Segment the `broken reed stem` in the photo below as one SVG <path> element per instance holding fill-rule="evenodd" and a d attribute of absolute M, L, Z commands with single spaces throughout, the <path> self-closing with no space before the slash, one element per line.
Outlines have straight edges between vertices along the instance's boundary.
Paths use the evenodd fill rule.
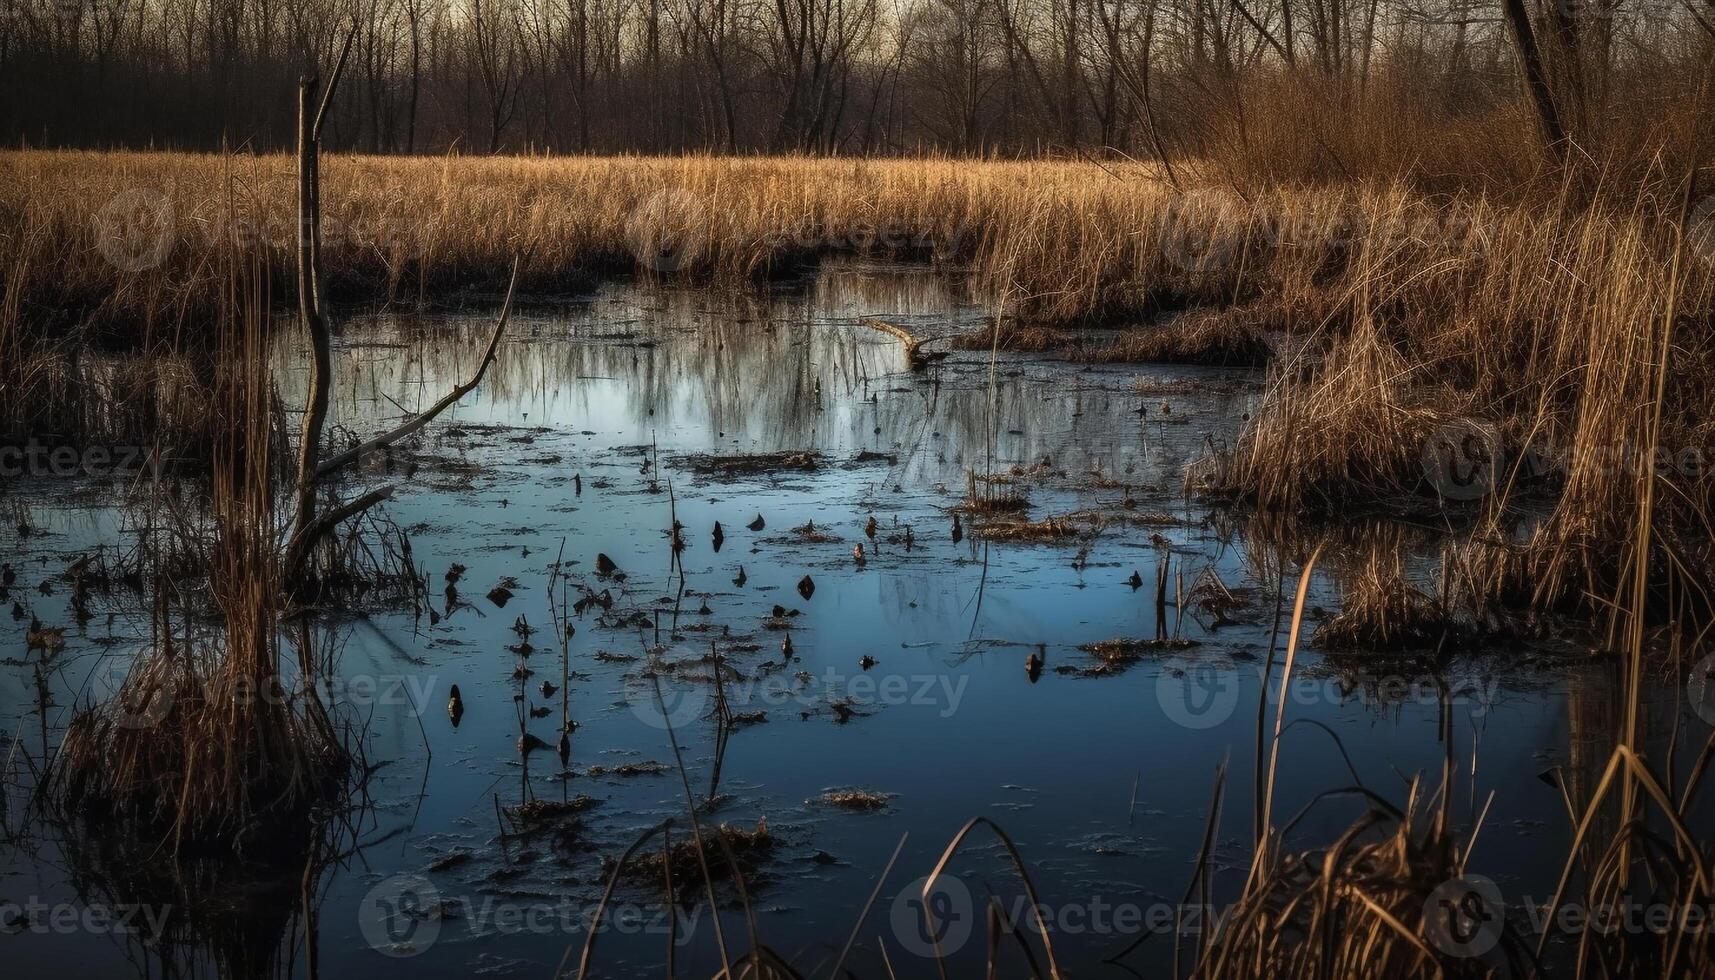
<path fill-rule="evenodd" d="M 699 820 L 696 815 L 696 806 L 673 726 L 661 694 L 659 677 L 651 675 L 656 705 L 661 714 L 675 758 L 683 789 L 693 836 L 693 842 L 704 881 L 711 916 L 725 977 L 733 977 L 732 964 L 715 894 L 713 879 L 709 868 Z M 738 870 L 735 863 L 732 868 L 736 876 Z"/>
<path fill-rule="evenodd" d="M 1262 806 L 1262 834 L 1252 869 L 1252 883 L 1254 884 L 1261 869 L 1269 862 L 1271 853 L 1272 815 L 1273 799 L 1280 752 L 1280 739 L 1287 700 L 1284 694 L 1288 687 L 1296 657 L 1304 608 L 1312 575 L 1322 549 L 1319 543 L 1306 562 L 1300 576 L 1289 633 L 1280 689 L 1283 693 L 1278 702 Z M 1260 696 L 1267 698 L 1266 688 Z"/>
<path fill-rule="evenodd" d="M 830 977 L 840 977 L 840 971 L 856 941 L 863 925 L 883 888 L 909 837 L 909 832 L 902 834 L 886 865 L 883 869 L 856 920 L 848 937 L 828 975 Z"/>
<path fill-rule="evenodd" d="M 968 821 L 954 837 L 929 875 L 925 878 L 921 892 L 922 910 L 928 925 L 939 970 L 944 980 L 947 976 L 945 961 L 940 945 L 940 931 L 936 926 L 930 898 L 935 882 L 944 871 L 970 832 L 980 826 L 988 828 L 1003 846 L 1011 861 L 1029 900 L 1049 964 L 1051 980 L 1063 980 L 1054 952 L 1050 930 L 1043 916 L 1043 906 L 1016 845 L 1000 826 L 986 817 L 976 817 Z"/>

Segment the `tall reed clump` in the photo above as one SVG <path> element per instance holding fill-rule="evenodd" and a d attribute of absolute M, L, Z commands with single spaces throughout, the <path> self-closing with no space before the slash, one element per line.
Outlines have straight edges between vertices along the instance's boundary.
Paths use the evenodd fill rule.
<path fill-rule="evenodd" d="M 279 547 L 281 531 L 275 505 L 277 424 L 268 354 L 268 296 L 265 276 L 254 265 L 230 271 L 227 313 L 220 319 L 213 399 L 224 426 L 215 442 L 206 522 L 190 517 L 176 535 L 200 543 L 218 628 L 206 636 L 194 625 L 206 610 L 171 607 L 166 580 L 157 582 L 154 642 L 138 656 L 113 697 L 77 714 L 54 762 L 54 778 L 68 809 L 85 817 L 118 820 L 189 846 L 216 845 L 243 851 L 283 831 L 302 831 L 311 812 L 338 804 L 352 774 L 351 756 L 341 731 L 316 696 L 315 679 L 329 667 L 317 659 L 307 626 L 297 629 L 296 663 L 288 663 L 278 613 L 282 592 Z"/>
<path fill-rule="evenodd" d="M 1443 887 L 1463 880 L 1469 851 L 1446 822 L 1447 815 L 1421 781 L 1412 782 L 1405 807 L 1400 809 L 1356 786 L 1344 793 L 1369 799 L 1369 810 L 1325 849 L 1276 855 L 1259 852 L 1244 892 L 1228 911 L 1216 940 L 1204 947 L 1186 975 L 1213 980 L 1244 977 L 1298 978 L 1335 977 L 1344 980 L 1388 980 L 1527 976 L 1531 956 L 1522 939 L 1501 920 L 1476 924 L 1494 931 L 1494 944 L 1481 959 L 1436 943 L 1441 889 L 1454 901 L 1460 893 Z"/>
<path fill-rule="evenodd" d="M 1265 401 L 1229 456 L 1208 463 L 1195 474 L 1204 486 L 1267 510 L 1334 515 L 1356 507 L 1411 511 L 1449 506 L 1482 527 L 1507 528 L 1525 499 L 1548 500 L 1548 514 L 1527 539 L 1491 551 L 1491 559 L 1528 577 L 1533 604 L 1548 607 L 1611 594 L 1621 575 L 1615 543 L 1634 532 L 1643 470 L 1660 481 L 1651 568 L 1696 567 L 1713 557 L 1708 531 L 1715 480 L 1708 464 L 1715 441 L 1715 415 L 1705 394 L 1715 373 L 1715 269 L 1706 262 L 1676 259 L 1676 196 L 1666 180 L 1641 194 L 1582 209 L 1552 201 L 1537 213 L 1483 206 L 1473 212 L 1476 234 L 1462 244 L 1367 231 L 1352 244 L 1322 318 L 1293 355 L 1277 363 Z M 1673 366 L 1656 393 L 1660 325 L 1671 306 L 1676 323 Z M 1659 442 L 1646 453 L 1638 437 L 1640 405 L 1661 405 Z M 1518 577 L 1478 574 L 1499 593 L 1517 593 Z"/>
<path fill-rule="evenodd" d="M 1673 485 L 1645 465 L 1629 476 L 1628 511 L 1612 515 L 1618 535 L 1608 541 L 1617 570 L 1601 597 L 1613 613 L 1610 640 L 1623 657 L 1623 717 L 1613 733 L 1613 753 L 1591 783 L 1551 769 L 1564 800 L 1573 835 L 1551 901 L 1527 912 L 1544 928 L 1532 939 L 1516 932 L 1499 888 L 1471 878 L 1471 857 L 1488 807 L 1486 803 L 1464 838 L 1452 831 L 1454 710 L 1445 704 L 1441 722 L 1447 751 L 1440 790 L 1429 796 L 1414 779 L 1406 806 L 1397 808 L 1361 784 L 1326 794 L 1360 797 L 1368 811 L 1329 847 L 1293 855 L 1282 846 L 1298 818 L 1276 828 L 1272 811 L 1287 701 L 1280 701 L 1266 742 L 1259 710 L 1257 842 L 1245 888 L 1218 937 L 1200 946 L 1191 976 L 1372 977 L 1520 976 L 1703 977 L 1715 970 L 1715 936 L 1704 924 L 1715 892 L 1714 855 L 1691 827 L 1705 773 L 1715 748 L 1712 734 L 1679 785 L 1676 753 L 1682 720 L 1677 703 L 1666 720 L 1673 731 L 1665 759 L 1653 758 L 1645 743 L 1651 707 L 1645 695 L 1646 662 L 1663 647 L 1675 669 L 1701 652 L 1706 633 L 1683 630 L 1675 619 L 1659 634 L 1651 626 L 1662 593 L 1683 604 L 1702 591 L 1702 566 L 1658 565 L 1658 504 Z M 1673 376 L 1683 352 L 1680 310 L 1687 258 L 1683 237 L 1675 235 L 1659 305 L 1642 324 L 1635 402 L 1623 420 L 1609 420 L 1639 460 L 1651 460 L 1662 447 Z M 1314 553 L 1302 571 L 1288 638 L 1282 690 L 1293 672 L 1308 585 L 1317 558 Z M 1680 221 L 1690 212 L 1690 178 L 1683 189 Z M 1463 568 L 1471 564 L 1468 550 L 1456 556 Z"/>

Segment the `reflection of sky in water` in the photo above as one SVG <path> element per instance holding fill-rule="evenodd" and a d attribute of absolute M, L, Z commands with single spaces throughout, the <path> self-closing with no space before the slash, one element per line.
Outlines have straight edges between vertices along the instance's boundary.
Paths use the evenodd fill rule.
<path fill-rule="evenodd" d="M 586 305 L 520 314 L 482 388 L 434 425 L 423 445 L 362 477 L 400 487 L 391 515 L 408 530 L 438 606 L 447 565 L 465 564 L 461 608 L 435 627 L 392 614 L 338 628 L 344 674 L 406 679 L 427 703 L 422 725 L 398 703 L 348 709 L 372 731 L 377 804 L 361 861 L 336 874 L 320 918 L 322 967 L 338 975 L 393 965 L 366 947 L 354 910 L 370 887 L 396 871 L 420 873 L 469 910 L 407 967 L 423 976 L 546 975 L 584 934 L 517 935 L 490 917 L 497 905 L 588 906 L 606 876 L 600 855 L 615 855 L 643 826 L 684 809 L 676 776 L 562 778 L 549 752 L 517 764 L 511 624 L 518 615 L 544 626 L 548 567 L 562 546 L 582 577 L 604 551 L 629 574 L 615 608 L 658 614 L 667 660 L 699 657 L 715 641 L 750 679 L 730 686 L 735 712 L 767 711 L 767 722 L 733 732 L 721 761 L 718 805 L 702 819 L 750 826 L 763 815 L 782 844 L 754 885 L 763 941 L 791 953 L 816 940 L 839 944 L 902 832 L 911 838 L 849 964 L 865 977 L 883 974 L 873 938 L 884 934 L 898 976 L 928 976 L 931 965 L 894 940 L 888 912 L 898 889 L 927 871 L 965 818 L 991 815 L 1019 842 L 1047 902 L 1083 905 L 1173 901 L 1190 874 L 1217 765 L 1230 765 L 1218 856 L 1223 869 L 1242 864 L 1251 828 L 1256 703 L 1272 605 L 1256 598 L 1237 623 L 1209 633 L 1188 614 L 1184 630 L 1204 645 L 1186 660 L 1146 661 L 1115 677 L 1079 678 L 1055 670 L 1093 664 L 1077 644 L 1154 632 L 1155 532 L 1167 536 L 1188 585 L 1209 566 L 1231 587 L 1257 587 L 1251 560 L 1181 498 L 1179 470 L 1210 440 L 1230 440 L 1255 400 L 1253 382 L 1217 372 L 1153 367 L 1095 369 L 1002 356 L 992 402 L 985 355 L 958 355 L 927 375 L 905 374 L 898 344 L 854 319 L 877 314 L 944 325 L 957 301 L 932 278 L 849 268 L 768 302 L 613 288 Z M 1546 891 L 1567 837 L 1559 794 L 1533 776 L 1554 761 L 1600 762 L 1614 707 L 1603 670 L 1544 686 L 1510 675 L 1496 700 L 1455 706 L 1452 746 L 1440 745 L 1436 704 L 1376 705 L 1338 683 L 1312 656 L 1287 718 L 1316 718 L 1341 736 L 1362 779 L 1389 798 L 1404 798 L 1403 778 L 1456 761 L 1455 817 L 1465 824 L 1496 794 L 1473 861 L 1514 898 Z M 476 364 L 488 322 L 350 323 L 337 356 L 336 419 L 363 433 L 429 403 Z M 654 630 L 600 628 L 586 615 L 572 644 L 573 769 L 672 759 L 666 736 L 626 699 Z M 1035 517 L 1093 508 L 1115 519 L 1086 545 L 993 545 L 951 540 L 947 509 L 963 495 L 967 468 L 983 469 L 992 411 L 995 471 L 1048 464 L 1024 480 Z M 1302 725 L 1286 734 L 1276 813 L 1290 816 L 1320 792 L 1353 782 L 1324 733 Z M 526 787 L 544 800 L 582 792 L 602 801 L 573 833 L 496 845 L 495 801 L 517 803 Z M 824 455 L 818 470 L 715 480 L 691 472 L 691 453 L 814 450 Z M 56 530 L 31 553 L 60 555 L 116 533 L 109 516 L 89 517 L 51 490 L 35 516 Z M 17 944 L 24 966 L 119 964 L 116 946 L 33 935 Z M 665 937 L 616 931 L 600 940 L 608 975 L 655 975 Z M 40 856 L 8 858 L 5 892 L 69 897 L 50 844 Z M 974 895 L 1019 893 L 990 842 L 979 838 L 958 862 Z M 537 689 L 561 669 L 540 633 L 525 705 L 553 710 L 528 728 L 552 743 L 560 704 Z M 710 791 L 713 724 L 696 717 L 679 731 L 698 798 Z M 853 814 L 806 802 L 837 785 L 895 793 L 886 814 Z M 15 662 L 0 672 L 5 714 L 33 726 L 31 671 Z M 1128 939 L 1071 933 L 1055 940 L 1063 965 L 1090 966 Z M 1323 843 L 1356 814 L 1352 804 L 1326 804 L 1298 826 L 1299 845 Z M 790 631 L 799 661 L 769 674 L 783 634 L 762 627 L 773 604 L 801 610 Z M 707 918 L 678 959 L 683 976 L 709 975 L 717 959 Z M 682 578 L 671 568 L 665 533 L 673 512 L 688 530 Z M 1182 394 L 1139 396 L 1139 379 L 1215 382 Z M 502 611 L 481 596 L 505 575 L 522 586 Z M 839 542 L 798 544 L 788 530 L 811 520 Z M 454 731 L 441 707 L 456 682 L 468 709 Z M 1148 942 L 1132 965 L 1160 966 L 1170 946 Z M 290 397 L 302 384 L 302 360 L 288 358 L 282 384 Z M 1049 669 L 1032 684 L 1024 659 L 1041 644 Z M 725 919 L 729 944 L 748 947 L 741 915 Z M 839 725 L 831 703 L 849 696 L 861 715 Z M 83 664 L 101 652 L 82 638 L 64 656 Z M 474 859 L 429 871 L 439 855 L 469 849 Z M 2 643 L 21 651 L 21 625 L 4 621 Z M 1320 580 L 1312 602 L 1333 607 L 1338 593 Z M 1144 512 L 1172 519 L 1145 527 L 1118 519 Z M 982 957 L 982 927 L 955 963 Z M 111 633 L 140 636 L 140 624 L 118 619 Z M 25 563 L 32 584 L 58 564 Z M 794 585 L 808 573 L 817 587 L 807 602 Z M 64 597 L 36 602 L 50 623 Z M 76 688 L 86 670 L 71 668 L 56 681 Z M 659 493 L 644 464 L 659 451 Z M 727 535 L 717 554 L 709 537 L 717 519 Z M 873 513 L 880 545 L 863 535 Z M 705 691 L 666 679 L 670 692 Z M 858 463 L 860 450 L 894 458 Z"/>

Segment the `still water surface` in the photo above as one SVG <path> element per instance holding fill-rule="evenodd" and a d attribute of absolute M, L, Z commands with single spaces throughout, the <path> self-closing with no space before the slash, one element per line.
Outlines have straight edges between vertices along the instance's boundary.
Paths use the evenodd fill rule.
<path fill-rule="evenodd" d="M 1257 709 L 1274 614 L 1272 558 L 1182 494 L 1182 470 L 1211 443 L 1231 442 L 1261 395 L 1259 374 L 1149 365 L 1090 368 L 1037 357 L 957 353 L 921 374 L 908 371 L 898 342 L 862 322 L 876 316 L 942 333 L 982 317 L 930 274 L 843 264 L 764 298 L 627 286 L 517 316 L 482 387 L 362 480 L 399 488 L 388 515 L 407 531 L 435 611 L 392 610 L 329 625 L 343 675 L 330 700 L 367 734 L 373 773 L 357 851 L 331 870 L 315 900 L 318 970 L 331 977 L 401 969 L 420 977 L 550 976 L 584 932 L 613 860 L 641 830 L 687 809 L 661 707 L 674 726 L 703 823 L 766 828 L 774 846 L 747 878 L 761 940 L 805 968 L 828 969 L 902 835 L 902 850 L 846 964 L 861 976 L 910 976 L 934 973 L 909 891 L 969 817 L 988 815 L 1014 838 L 1054 919 L 1056 955 L 1080 976 L 1131 975 L 1102 962 L 1178 901 L 1192 872 L 1219 766 L 1229 773 L 1214 854 L 1218 892 L 1239 887 L 1252 833 Z M 1581 780 L 1606 759 L 1615 714 L 1613 669 L 1531 653 L 1462 650 L 1438 676 L 1458 692 L 1444 708 L 1429 673 L 1372 665 L 1366 678 L 1309 653 L 1287 700 L 1287 720 L 1310 719 L 1284 735 L 1277 815 L 1358 780 L 1396 801 L 1418 773 L 1433 787 L 1451 757 L 1455 816 L 1467 827 L 1489 807 L 1472 859 L 1515 902 L 1546 900 L 1569 837 L 1560 792 L 1536 775 L 1559 763 Z M 11 746 L 0 900 L 82 909 L 107 901 L 51 826 L 26 818 L 30 765 L 51 751 L 73 708 L 148 632 L 141 612 L 120 610 L 74 629 L 50 672 L 24 651 L 25 621 L 0 616 L 0 724 Z M 362 434 L 427 405 L 474 367 L 491 327 L 486 319 L 384 317 L 347 324 L 336 357 L 335 419 Z M 130 523 L 104 502 L 103 486 L 68 482 L 25 490 L 34 536 L 0 533 L 22 580 L 13 593 L 45 623 L 67 622 L 66 596 L 35 588 L 99 542 L 123 547 Z M 188 972 L 245 972 L 217 949 L 161 948 L 115 931 L 73 926 L 0 936 L 10 975 L 155 975 L 164 956 Z M 601 976 L 658 976 L 671 938 L 680 976 L 712 975 L 720 960 L 713 917 L 693 895 L 669 931 L 655 882 L 620 887 L 621 916 L 599 939 Z M 1000 848 L 979 832 L 952 865 L 965 888 L 941 908 L 952 962 L 974 972 L 986 946 L 981 908 L 991 894 L 1017 915 L 1022 891 Z M 1015 474 L 1032 518 L 1085 513 L 1088 533 L 1052 543 L 985 542 L 967 513 L 955 541 L 952 516 L 972 472 Z M 1169 599 L 1214 575 L 1243 602 L 1220 622 L 1188 599 L 1167 621 L 1196 646 L 1101 674 L 1083 644 L 1156 632 L 1155 575 L 1170 560 Z M 309 971 L 297 884 L 212 889 L 208 900 L 243 910 L 256 959 L 301 976 Z M 613 600 L 576 617 L 564 669 L 548 610 L 551 570 L 560 555 L 573 581 Z M 582 798 L 579 811 L 501 840 L 498 807 Z M 1322 801 L 1293 831 L 1299 847 L 1326 843 L 1358 814 L 1355 802 Z M 711 474 L 704 455 L 812 452 L 814 467 Z M 705 657 L 713 648 L 730 668 L 720 693 L 742 723 L 720 732 Z M 885 793 L 885 808 L 854 812 L 821 800 L 841 787 Z M 1125 960 L 1144 975 L 1164 969 L 1172 945 L 1162 935 Z M 552 752 L 559 735 L 565 669 L 574 730 L 567 767 Z M 735 953 L 750 947 L 744 914 L 728 904 L 720 930 Z M 1339 607 L 1338 559 L 1309 597 L 1318 611 Z M 305 361 L 283 344 L 281 386 L 301 392 Z M 520 720 L 551 748 L 519 758 Z M 513 653 L 520 616 L 536 630 L 528 656 Z M 611 556 L 624 580 L 597 578 L 597 554 Z M 1664 733 L 1677 706 L 1666 689 L 1655 712 Z M 456 684 L 465 710 L 456 727 L 445 708 Z M 676 517 L 686 546 L 675 560 L 669 534 Z"/>

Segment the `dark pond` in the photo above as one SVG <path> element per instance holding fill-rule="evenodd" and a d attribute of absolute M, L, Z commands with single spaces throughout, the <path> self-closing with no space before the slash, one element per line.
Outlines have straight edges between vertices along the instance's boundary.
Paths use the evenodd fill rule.
<path fill-rule="evenodd" d="M 1038 357 L 963 352 L 913 374 L 897 341 L 861 321 L 876 316 L 939 333 L 983 319 L 929 273 L 843 264 L 762 298 L 619 285 L 564 308 L 534 307 L 517 317 L 483 386 L 362 481 L 399 487 L 387 515 L 407 532 L 436 613 L 388 609 L 320 625 L 340 650 L 341 681 L 323 693 L 366 736 L 373 773 L 356 850 L 329 867 L 313 900 L 316 968 L 332 977 L 404 969 L 419 977 L 548 976 L 580 946 L 614 858 L 647 827 L 687 810 L 662 707 L 677 734 L 702 828 L 767 829 L 745 880 L 761 940 L 814 976 L 829 970 L 896 846 L 904 845 L 846 964 L 863 975 L 911 977 L 935 972 L 911 890 L 969 817 L 989 816 L 1015 840 L 1050 916 L 1056 956 L 1079 976 L 1128 975 L 1101 962 L 1148 929 L 1161 932 L 1125 960 L 1145 976 L 1166 969 L 1173 910 L 1191 877 L 1219 767 L 1229 773 L 1213 857 L 1218 892 L 1239 887 L 1252 836 L 1259 692 L 1274 618 L 1275 559 L 1230 523 L 1185 500 L 1182 470 L 1212 442 L 1231 441 L 1262 394 L 1260 374 L 1148 365 L 1092 368 Z M 106 887 L 29 800 L 75 705 L 103 691 L 148 635 L 146 611 L 117 605 L 76 627 L 65 588 L 38 589 L 98 543 L 123 548 L 136 520 L 113 508 L 111 482 L 38 480 L 4 499 L 36 532 L 20 540 L 9 517 L 0 535 L 26 616 L 0 615 L 0 727 L 8 764 L 0 902 L 38 910 L 7 922 L 0 943 L 10 976 L 310 971 L 300 883 L 244 882 L 241 873 L 197 896 L 243 919 L 251 964 L 239 967 L 218 940 L 165 943 L 95 921 L 102 910 L 151 900 Z M 1278 824 L 1327 791 L 1362 783 L 1399 802 L 1419 774 L 1431 792 L 1450 758 L 1455 819 L 1481 828 L 1470 860 L 1516 903 L 1546 900 L 1570 835 L 1561 793 L 1537 775 L 1558 763 L 1584 781 L 1606 760 L 1616 716 L 1614 665 L 1580 658 L 1566 651 L 1460 651 L 1439 674 L 1304 651 L 1287 699 L 1285 732 L 1275 802 Z M 427 405 L 472 369 L 489 334 L 487 319 L 381 319 L 347 324 L 337 356 L 336 420 L 361 434 Z M 680 976 L 712 976 L 725 944 L 748 950 L 750 924 L 724 885 L 719 931 L 693 880 L 676 919 L 664 913 L 658 879 L 624 879 L 597 949 L 598 976 L 659 976 L 671 940 Z M 1029 929 L 1019 879 L 992 835 L 978 830 L 951 865 L 960 884 L 932 897 L 952 962 L 967 976 L 984 961 L 988 896 Z M 1076 514 L 1078 534 L 1044 543 L 985 539 L 973 514 L 952 525 L 972 472 L 1016 477 L 996 490 L 1028 497 L 1030 519 Z M 1168 629 L 1197 645 L 1109 668 L 1080 645 L 1156 634 L 1156 574 L 1170 560 Z M 550 615 L 551 569 L 561 554 L 574 587 L 612 598 L 577 615 L 564 666 Z M 1322 800 L 1291 833 L 1297 846 L 1326 844 L 1360 812 L 1354 800 Z M 1360 560 L 1336 554 L 1315 577 L 1305 635 L 1339 602 L 1339 572 Z M 721 472 L 703 457 L 783 452 L 810 453 L 813 465 Z M 23 641 L 30 617 L 68 626 L 66 649 L 48 664 Z M 1659 742 L 1683 713 L 1699 743 L 1707 728 L 1664 687 L 1651 714 Z M 584 798 L 577 806 L 501 835 L 504 808 Z M 563 673 L 574 730 L 568 767 L 556 758 Z M 881 795 L 875 810 L 837 806 L 824 794 L 854 788 Z M 281 347 L 287 400 L 304 385 L 302 356 Z M 1219 617 L 1200 601 L 1216 578 L 1238 600 Z M 528 657 L 512 653 L 520 617 L 536 630 Z M 549 748 L 519 757 L 520 719 Z M 597 577 L 597 554 L 609 555 L 624 577 Z M 1410 559 L 1427 576 L 1436 560 L 1426 543 Z M 710 682 L 712 649 L 727 667 L 719 692 Z M 446 708 L 454 684 L 465 708 L 456 728 Z M 669 532 L 676 517 L 686 546 L 675 558 Z M 445 573 L 463 565 L 450 606 Z"/>

